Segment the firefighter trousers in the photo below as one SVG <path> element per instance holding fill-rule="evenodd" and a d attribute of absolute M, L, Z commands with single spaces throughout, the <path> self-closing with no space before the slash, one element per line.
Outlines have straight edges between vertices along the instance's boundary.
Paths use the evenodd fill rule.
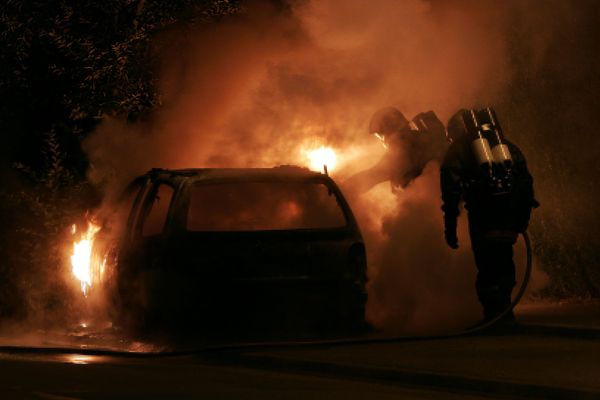
<path fill-rule="evenodd" d="M 501 239 L 472 233 L 471 236 L 471 243 L 476 265 L 478 271 L 476 283 L 476 287 L 478 298 L 483 308 L 485 320 L 490 320 L 508 308 L 511 303 L 511 294 L 515 284 L 515 266 L 513 258 L 513 246 L 516 239 L 516 234 L 513 240 L 505 237 Z"/>

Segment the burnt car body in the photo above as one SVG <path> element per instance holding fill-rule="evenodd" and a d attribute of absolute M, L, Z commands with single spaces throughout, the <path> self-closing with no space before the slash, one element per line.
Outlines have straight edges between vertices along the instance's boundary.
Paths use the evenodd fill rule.
<path fill-rule="evenodd" d="M 329 176 L 302 168 L 284 166 L 258 169 L 223 169 L 153 170 L 133 181 L 126 192 L 125 203 L 130 210 L 119 244 L 119 260 L 112 278 L 114 299 L 122 320 L 164 325 L 204 325 L 224 328 L 243 325 L 249 330 L 260 321 L 260 325 L 321 327 L 330 326 L 357 328 L 366 326 L 364 316 L 366 297 L 366 258 L 364 244 L 356 221 L 340 190 Z"/>

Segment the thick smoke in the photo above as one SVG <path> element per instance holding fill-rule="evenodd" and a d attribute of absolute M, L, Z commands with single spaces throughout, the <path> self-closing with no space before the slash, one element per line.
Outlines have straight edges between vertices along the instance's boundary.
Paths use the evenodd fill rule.
<path fill-rule="evenodd" d="M 444 119 L 464 104 L 486 104 L 494 101 L 509 79 L 505 43 L 487 26 L 473 23 L 475 10 L 467 8 L 447 11 L 422 0 L 402 1 L 381 1 L 375 6 L 366 1 L 337 2 L 333 1 L 303 2 L 283 11 L 264 5 L 253 6 L 243 16 L 187 34 L 173 47 L 165 49 L 160 88 L 164 105 L 147 122 L 134 124 L 108 118 L 85 145 L 92 162 L 92 178 L 103 179 L 111 175 L 130 176 L 154 166 L 174 167 L 195 166 L 271 166 L 278 163 L 302 162 L 300 147 L 314 141 L 335 146 L 354 157 L 353 147 L 374 140 L 366 135 L 366 127 L 372 112 L 385 105 L 395 105 L 408 115 L 432 108 Z M 372 156 L 360 163 L 352 163 L 355 168 L 374 161 Z"/>
<path fill-rule="evenodd" d="M 131 123 L 108 117 L 84 145 L 91 161 L 90 177 L 112 189 L 152 167 L 268 167 L 280 164 L 305 164 L 302 150 L 319 144 L 335 147 L 340 160 L 332 176 L 339 181 L 377 162 L 383 151 L 367 133 L 369 117 L 381 106 L 398 106 L 408 117 L 432 108 L 443 121 L 459 108 L 498 104 L 512 78 L 508 41 L 509 14 L 522 9 L 490 2 L 468 1 L 444 2 L 417 0 L 369 2 L 324 0 L 295 2 L 289 7 L 277 7 L 264 3 L 253 3 L 243 15 L 180 35 L 175 46 L 159 46 L 163 60 L 159 84 L 163 105 L 144 122 Z M 406 190 L 394 197 L 385 183 L 352 201 L 369 249 L 370 300 L 367 314 L 378 325 L 405 331 L 458 328 L 478 318 L 478 309 L 474 289 L 474 267 L 463 220 L 460 233 L 461 249 L 452 253 L 443 242 L 437 165 L 430 164 L 425 174 Z M 173 33 L 162 44 L 173 39 Z"/>

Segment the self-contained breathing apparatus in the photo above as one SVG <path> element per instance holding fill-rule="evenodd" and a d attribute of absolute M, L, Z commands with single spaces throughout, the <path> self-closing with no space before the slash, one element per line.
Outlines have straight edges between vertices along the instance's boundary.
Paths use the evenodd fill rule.
<path fill-rule="evenodd" d="M 404 133 L 408 139 L 408 145 L 409 169 L 404 172 L 399 182 L 392 181 L 392 192 L 400 191 L 398 186 L 404 188 L 411 181 L 415 179 L 422 174 L 427 163 L 433 160 L 441 161 L 447 150 L 448 143 L 445 137 L 445 129 L 443 124 L 433 111 L 429 111 L 419 113 L 409 121 L 405 129 Z M 399 183 L 399 186 L 394 185 Z"/>
<path fill-rule="evenodd" d="M 508 146 L 505 141 L 502 129 L 494 110 L 490 107 L 483 109 L 472 109 L 463 111 L 462 117 L 464 122 L 467 134 L 472 141 L 471 146 L 472 151 L 486 181 L 490 194 L 495 195 L 500 195 L 508 193 L 512 190 L 512 177 L 513 160 Z"/>
<path fill-rule="evenodd" d="M 428 111 L 426 112 L 422 112 L 416 115 L 408 124 L 411 130 L 420 132 L 421 133 L 428 133 L 438 129 L 440 125 L 444 128 L 434 111 Z"/>
<path fill-rule="evenodd" d="M 348 180 L 355 186 L 365 186 L 370 188 L 376 183 L 386 180 L 390 181 L 392 193 L 396 193 L 401 191 L 416 178 L 421 175 L 427 163 L 432 160 L 442 161 L 448 146 L 444 125 L 433 111 L 421 112 L 409 121 L 399 110 L 393 107 L 387 107 L 375 112 L 369 124 L 369 133 L 375 135 L 388 151 L 379 163 L 373 168 L 356 174 Z"/>

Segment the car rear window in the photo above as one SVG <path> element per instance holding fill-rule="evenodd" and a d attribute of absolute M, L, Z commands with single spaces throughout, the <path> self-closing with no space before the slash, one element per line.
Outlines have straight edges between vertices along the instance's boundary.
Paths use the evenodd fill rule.
<path fill-rule="evenodd" d="M 186 228 L 190 231 L 250 231 L 273 230 L 325 229 L 342 227 L 346 225 L 345 216 L 337 201 L 336 197 L 325 184 L 317 183 L 291 182 L 229 182 L 210 184 L 197 184 L 192 187 Z"/>

